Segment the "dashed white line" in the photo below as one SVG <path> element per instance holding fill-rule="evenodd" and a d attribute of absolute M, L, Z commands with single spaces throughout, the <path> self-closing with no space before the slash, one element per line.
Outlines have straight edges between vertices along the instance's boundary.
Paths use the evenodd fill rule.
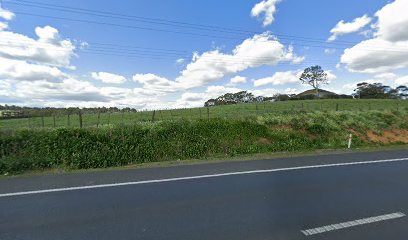
<path fill-rule="evenodd" d="M 393 219 L 401 218 L 407 216 L 403 213 L 401 212 L 397 212 L 395 213 L 387 214 L 383 215 L 366 218 L 345 222 L 334 224 L 324 226 L 311 229 L 303 230 L 300 231 L 306 236 L 309 236 L 337 230 L 353 227 L 361 225 L 373 223 L 378 222 L 385 221 Z"/>
<path fill-rule="evenodd" d="M 122 186 L 148 184 L 187 180 L 200 179 L 220 177 L 237 175 L 241 175 L 254 174 L 287 171 L 299 170 L 310 169 L 323 168 L 344 166 L 357 165 L 369 164 L 386 163 L 408 161 L 408 158 L 399 158 L 397 159 L 376 160 L 368 161 L 352 162 L 329 164 L 315 165 L 294 167 L 271 169 L 257 170 L 225 173 L 205 175 L 194 176 L 173 178 L 139 181 L 107 184 L 93 185 L 72 187 L 49 189 L 39 190 L 18 192 L 6 193 L 0 194 L 0 197 L 6 197 L 36 194 L 58 192 L 69 191 L 91 189 Z"/>

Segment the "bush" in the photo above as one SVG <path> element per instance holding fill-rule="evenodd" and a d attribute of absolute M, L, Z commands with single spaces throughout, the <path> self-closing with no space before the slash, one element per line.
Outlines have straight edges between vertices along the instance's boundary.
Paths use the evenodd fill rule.
<path fill-rule="evenodd" d="M 214 156 L 247 154 L 267 152 L 311 150 L 321 148 L 334 148 L 345 147 L 348 133 L 352 130 L 363 132 L 367 130 L 380 131 L 391 127 L 407 128 L 407 112 L 383 112 L 377 111 L 361 112 L 343 111 L 341 112 L 306 112 L 270 114 L 244 120 L 228 120 L 218 119 L 189 121 L 185 120 L 139 124 L 128 126 L 78 129 L 72 128 L 7 131 L 0 132 L 0 173 L 13 173 L 36 169 L 44 169 L 58 167 L 73 169 L 94 168 L 100 168 L 139 163 L 185 159 L 203 159 Z M 360 139 L 353 142 L 353 146 L 360 146 L 367 143 Z"/>

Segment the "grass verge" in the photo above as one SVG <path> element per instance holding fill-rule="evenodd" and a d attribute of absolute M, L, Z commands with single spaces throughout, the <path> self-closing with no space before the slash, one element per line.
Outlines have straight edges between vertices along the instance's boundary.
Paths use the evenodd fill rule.
<path fill-rule="evenodd" d="M 69 129 L 65 128 L 55 129 L 3 131 L 0 136 L 0 174 L 15 174 L 35 170 L 60 169 L 70 170 L 77 169 L 106 168 L 138 164 L 146 165 L 159 162 L 176 162 L 191 159 L 197 159 L 201 161 L 208 161 L 212 159 L 232 159 L 237 158 L 246 159 L 242 156 L 256 156 L 260 158 L 259 154 L 266 154 L 283 152 L 288 153 L 315 151 L 319 149 L 344 149 L 347 145 L 347 138 L 350 133 L 354 134 L 353 143 L 353 148 L 363 148 L 373 146 L 382 146 L 403 145 L 408 143 L 408 113 L 403 111 L 370 111 L 364 112 L 343 111 L 339 112 L 300 112 L 293 114 L 268 114 L 243 120 L 226 120 L 222 119 L 178 121 L 137 124 L 131 126 L 81 129 Z"/>

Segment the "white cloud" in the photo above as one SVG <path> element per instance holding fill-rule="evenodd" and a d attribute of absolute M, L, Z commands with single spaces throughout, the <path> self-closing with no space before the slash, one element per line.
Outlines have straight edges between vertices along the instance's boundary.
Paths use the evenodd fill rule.
<path fill-rule="evenodd" d="M 408 27 L 408 17 L 405 11 L 408 7 L 408 0 L 396 0 L 386 5 L 375 14 L 378 20 L 373 26 L 376 31 L 374 34 L 374 38 L 362 41 L 354 46 L 345 50 L 341 58 L 341 63 L 345 64 L 348 70 L 352 72 L 373 73 L 377 73 L 388 72 L 395 69 L 408 67 L 408 34 L 406 30 Z"/>
<path fill-rule="evenodd" d="M 133 81 L 137 82 L 141 84 L 142 84 L 143 88 L 148 90 L 160 92 L 173 92 L 179 89 L 180 89 L 180 87 L 178 83 L 174 81 L 169 80 L 163 77 L 158 76 L 154 74 L 149 73 L 147 74 L 136 74 L 132 77 Z"/>
<path fill-rule="evenodd" d="M 274 15 L 277 9 L 276 8 L 277 3 L 278 3 L 282 0 L 263 0 L 255 5 L 252 9 L 251 12 L 251 16 L 254 17 L 258 17 L 263 14 L 264 14 L 263 21 L 263 26 L 265 27 L 271 24 L 274 20 Z"/>
<path fill-rule="evenodd" d="M 0 22 L 0 31 L 2 31 L 8 28 L 8 24 L 5 22 Z"/>
<path fill-rule="evenodd" d="M 299 82 L 299 79 L 302 72 L 300 71 L 288 71 L 284 72 L 276 72 L 272 77 L 268 77 L 259 79 L 253 81 L 255 87 L 258 87 L 271 84 L 274 85 L 281 85 L 289 83 Z"/>
<path fill-rule="evenodd" d="M 335 50 L 337 49 L 328 48 L 324 49 L 324 52 L 327 54 L 333 54 L 337 51 Z"/>
<path fill-rule="evenodd" d="M 363 16 L 355 19 L 351 22 L 344 22 L 344 20 L 342 20 L 336 24 L 336 26 L 332 29 L 330 31 L 332 34 L 328 40 L 328 41 L 332 41 L 336 40 L 337 37 L 343 35 L 360 31 L 363 28 L 370 23 L 372 19 L 366 15 Z"/>
<path fill-rule="evenodd" d="M 8 10 L 1 8 L 1 5 L 0 8 L 0 18 L 2 18 L 8 21 L 12 20 L 15 16 L 16 15 L 12 12 Z"/>
<path fill-rule="evenodd" d="M 236 77 L 231 78 L 229 83 L 227 84 L 226 85 L 226 86 L 231 87 L 241 84 L 245 84 L 247 81 L 246 77 L 238 76 L 234 76 Z"/>
<path fill-rule="evenodd" d="M 342 20 L 335 25 L 330 31 L 332 34 L 328 40 L 330 42 L 336 40 L 338 36 L 340 36 L 360 31 L 362 29 L 370 23 L 372 19 L 366 15 L 363 16 L 355 19 L 351 22 L 344 22 L 344 20 Z"/>
<path fill-rule="evenodd" d="M 398 85 L 404 85 L 408 86 L 408 75 L 406 76 L 400 77 L 395 80 L 395 83 Z"/>
<path fill-rule="evenodd" d="M 408 8 L 408 0 L 396 0 L 386 5 L 380 10 L 375 14 L 378 18 L 378 22 L 374 25 L 378 30 L 376 36 L 382 39 L 393 42 L 402 41 L 408 41 L 408 33 L 407 29 L 408 25 L 408 16 L 407 12 Z"/>
<path fill-rule="evenodd" d="M 7 58 L 30 61 L 61 67 L 70 67 L 70 63 L 71 57 L 75 55 L 74 53 L 75 47 L 71 41 L 66 39 L 65 40 L 61 40 L 57 29 L 48 26 L 42 27 L 44 28 L 38 27 L 34 30 L 39 38 L 36 40 L 21 34 L 8 31 L 0 31 L 0 39 L 2 40 L 0 44 L 0 56 Z"/>
<path fill-rule="evenodd" d="M 176 80 L 182 86 L 187 89 L 197 87 L 221 78 L 228 74 L 232 74 L 240 72 L 249 68 L 253 68 L 265 65 L 273 66 L 281 62 L 286 62 L 299 63 L 304 59 L 295 55 L 291 46 L 287 48 L 278 41 L 278 40 L 268 33 L 262 33 L 264 34 L 257 35 L 244 41 L 233 50 L 231 54 L 222 53 L 218 50 L 209 51 L 202 54 L 194 54 L 192 62 L 188 64 L 181 74 Z"/>
<path fill-rule="evenodd" d="M 379 79 L 392 80 L 396 78 L 397 76 L 396 74 L 392 73 L 380 73 L 382 74 L 378 74 L 374 76 L 374 78 Z"/>
<path fill-rule="evenodd" d="M 93 79 L 103 81 L 101 82 L 107 83 L 120 84 L 125 82 L 126 80 L 126 78 L 120 75 L 104 72 L 92 72 L 91 75 Z"/>
<path fill-rule="evenodd" d="M 26 61 L 16 60 L 0 57 L 0 76 L 16 80 L 27 80 L 29 81 L 40 80 L 59 81 L 66 76 L 61 72 L 58 68 L 54 67 L 47 66 L 27 63 Z"/>
<path fill-rule="evenodd" d="M 177 59 L 176 62 L 176 63 L 181 65 L 182 64 L 186 61 L 185 60 L 184 58 L 179 58 L 181 59 Z"/>
<path fill-rule="evenodd" d="M 377 73 L 386 72 L 395 69 L 408 67 L 408 41 L 403 41 L 394 43 L 378 38 L 375 38 L 363 41 L 352 47 L 345 50 L 340 60 L 342 64 L 346 64 L 348 70 L 352 72 L 373 73 Z"/>

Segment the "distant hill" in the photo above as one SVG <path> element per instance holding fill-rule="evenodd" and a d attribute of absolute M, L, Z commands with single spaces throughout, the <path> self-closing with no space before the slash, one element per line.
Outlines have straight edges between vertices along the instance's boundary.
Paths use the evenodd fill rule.
<path fill-rule="evenodd" d="M 319 91 L 319 97 L 325 97 L 336 96 L 339 94 L 322 89 L 317 90 Z M 315 89 L 311 89 L 306 91 L 305 91 L 296 95 L 296 97 L 299 97 L 311 95 L 316 95 L 316 91 Z"/>

